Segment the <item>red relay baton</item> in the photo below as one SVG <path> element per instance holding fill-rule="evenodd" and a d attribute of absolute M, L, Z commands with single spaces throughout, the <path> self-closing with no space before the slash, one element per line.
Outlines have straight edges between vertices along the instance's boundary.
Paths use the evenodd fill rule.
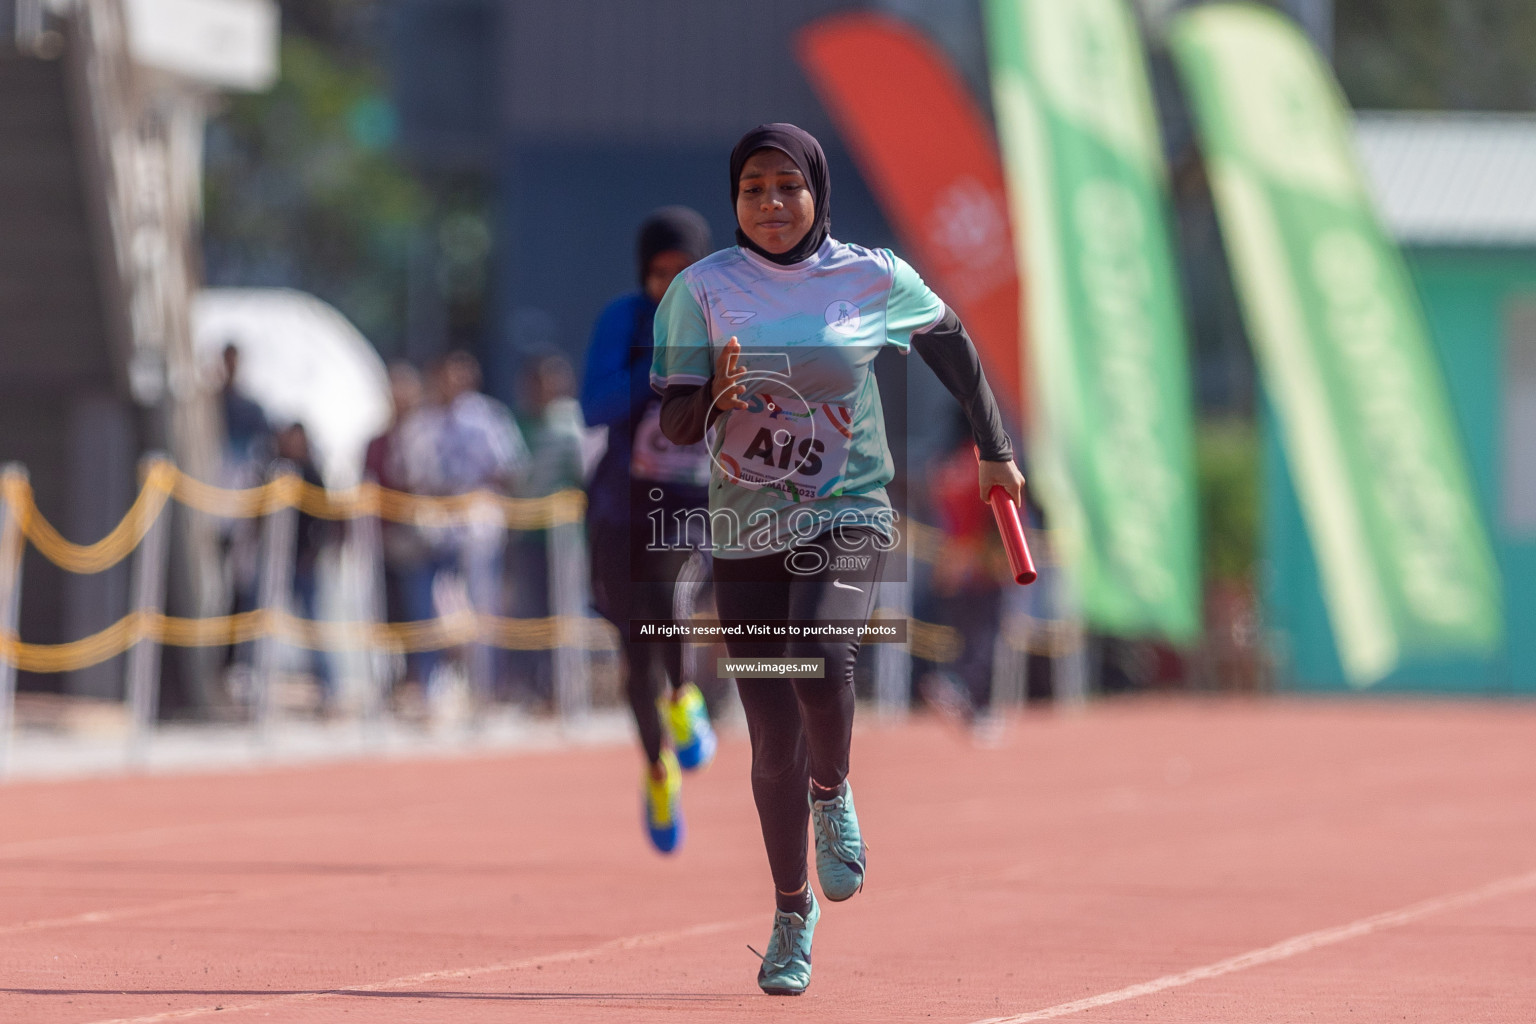
<path fill-rule="evenodd" d="M 1019 518 L 1018 509 L 1003 487 L 994 485 L 989 494 L 990 502 L 1004 545 L 1013 576 L 1017 584 L 1027 585 L 1035 581 L 1038 575 L 1031 556 Z"/>
<path fill-rule="evenodd" d="M 1033 583 L 1038 577 L 1019 518 L 1018 509 L 1002 486 L 994 485 L 988 495 L 1015 582 L 1021 585 Z M 980 458 L 979 449 L 972 447 L 979 464 Z"/>

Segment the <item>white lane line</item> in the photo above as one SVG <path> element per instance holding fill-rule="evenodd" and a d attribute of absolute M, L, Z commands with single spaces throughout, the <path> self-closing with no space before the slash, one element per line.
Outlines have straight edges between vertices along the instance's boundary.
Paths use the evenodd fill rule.
<path fill-rule="evenodd" d="M 0 926 L 0 936 L 51 929 L 111 923 L 142 917 L 250 900 L 257 900 L 290 895 L 310 890 L 327 888 L 336 884 L 335 879 L 293 883 L 256 889 L 220 891 L 180 897 L 155 903 L 127 905 L 107 910 L 90 911 L 68 916 L 19 922 Z M 360 881 L 375 881 L 382 875 L 374 874 L 356 879 Z"/>
<path fill-rule="evenodd" d="M 361 817 L 373 812 L 367 810 L 346 813 L 316 812 L 312 814 L 191 823 L 99 833 L 51 837 L 0 844 L 0 868 L 13 868 L 12 860 L 38 856 L 80 853 L 96 854 L 108 850 L 138 850 L 156 848 L 197 838 L 224 838 L 219 833 L 233 831 L 242 834 L 270 835 L 271 831 L 319 822 L 328 823 Z"/>
<path fill-rule="evenodd" d="M 1320 948 L 1413 922 L 1438 913 L 1471 905 L 1501 896 L 1536 889 L 1536 871 L 1496 881 L 1472 890 L 1431 899 L 1396 910 L 1381 913 L 1347 924 L 1303 934 L 1278 943 L 1206 965 L 1098 995 L 1012 1016 L 988 1018 L 973 1024 L 1022 1024 L 1061 1017 L 1133 999 L 1292 957 Z"/>
<path fill-rule="evenodd" d="M 591 947 L 495 964 L 414 974 L 384 981 L 344 986 L 333 989 L 266 997 L 242 1004 L 193 1007 L 139 1017 L 102 1020 L 91 1024 L 150 1024 L 187 1019 L 215 1012 L 225 1013 L 369 992 L 397 989 L 437 981 L 466 979 L 484 975 L 552 964 L 721 932 L 760 924 L 762 914 L 748 918 L 708 923 L 681 929 L 618 938 Z M 877 896 L 887 899 L 922 891 L 931 891 L 936 885 L 948 888 L 981 880 L 1016 879 L 1033 875 L 1038 868 L 1027 862 L 980 875 L 971 873 L 940 877 L 887 889 Z M 59 923 L 74 923 L 74 919 L 60 919 Z"/>
<path fill-rule="evenodd" d="M 35 920 L 0 926 L 0 936 L 40 930 L 116 922 L 142 916 L 212 905 L 243 897 L 244 893 L 215 893 L 189 897 L 147 905 L 127 906 L 110 910 L 92 911 L 64 917 Z"/>
<path fill-rule="evenodd" d="M 174 1010 L 145 1016 L 97 1021 L 91 1024 L 157 1024 L 188 1019 L 218 1012 L 224 1014 L 361 993 L 395 990 L 429 983 L 464 979 L 564 962 L 728 931 L 761 923 L 762 914 L 748 918 L 708 923 L 685 928 L 623 937 L 588 947 L 481 966 L 433 971 L 403 976 L 381 982 L 344 986 L 329 990 L 295 993 L 259 999 L 241 1004 L 223 1004 Z"/>

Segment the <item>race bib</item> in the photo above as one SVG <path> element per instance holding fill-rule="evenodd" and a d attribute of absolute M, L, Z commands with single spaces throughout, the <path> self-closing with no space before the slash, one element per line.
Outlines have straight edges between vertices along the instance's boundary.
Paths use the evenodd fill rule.
<path fill-rule="evenodd" d="M 651 481 L 706 486 L 709 478 L 709 458 L 707 446 L 702 442 L 684 446 L 677 445 L 667 439 L 660 427 L 660 402 L 652 401 L 648 405 L 635 429 L 632 446 L 630 470 L 633 478 Z"/>
<path fill-rule="evenodd" d="M 729 482 L 752 490 L 772 488 L 800 501 L 840 494 L 845 478 L 851 442 L 851 410 L 842 405 L 804 401 L 775 392 L 747 396 L 748 408 L 730 413 L 716 459 Z"/>

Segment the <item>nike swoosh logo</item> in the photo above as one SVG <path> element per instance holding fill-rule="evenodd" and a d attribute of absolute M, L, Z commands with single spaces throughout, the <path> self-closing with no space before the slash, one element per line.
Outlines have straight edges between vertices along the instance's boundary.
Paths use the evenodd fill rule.
<path fill-rule="evenodd" d="M 834 579 L 833 584 L 834 587 L 844 589 L 851 590 L 856 592 L 863 593 L 863 589 L 842 583 L 839 579 Z"/>
<path fill-rule="evenodd" d="M 756 311 L 730 310 L 726 310 L 720 315 L 734 326 L 745 323 L 757 315 Z"/>

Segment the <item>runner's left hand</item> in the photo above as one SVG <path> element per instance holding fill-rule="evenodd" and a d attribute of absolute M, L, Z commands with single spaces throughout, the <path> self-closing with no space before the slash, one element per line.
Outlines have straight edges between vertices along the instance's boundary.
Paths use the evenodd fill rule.
<path fill-rule="evenodd" d="M 1013 461 L 1004 462 L 986 461 L 978 461 L 978 475 L 981 499 L 984 504 L 988 503 L 991 490 L 994 486 L 1001 486 L 1017 506 L 1022 507 L 1025 479 Z"/>

